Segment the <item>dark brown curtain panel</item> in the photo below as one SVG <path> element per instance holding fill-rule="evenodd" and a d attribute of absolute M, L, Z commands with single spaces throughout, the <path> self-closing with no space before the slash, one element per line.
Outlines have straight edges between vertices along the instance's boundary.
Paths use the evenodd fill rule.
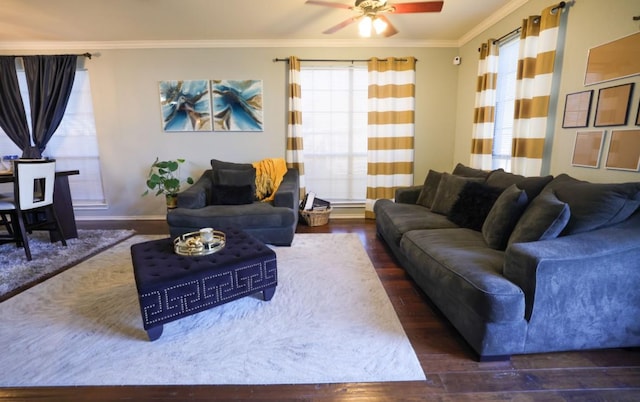
<path fill-rule="evenodd" d="M 75 76 L 77 55 L 56 55 L 52 56 L 23 56 L 25 70 L 30 100 L 34 147 L 23 148 L 23 157 L 30 158 L 40 158 L 48 142 L 55 132 L 63 118 L 72 88 Z"/>
<path fill-rule="evenodd" d="M 15 63 L 16 56 L 0 56 L 0 125 L 10 138 L 22 151 L 30 146 L 30 140 L 28 124 L 19 87 Z"/>

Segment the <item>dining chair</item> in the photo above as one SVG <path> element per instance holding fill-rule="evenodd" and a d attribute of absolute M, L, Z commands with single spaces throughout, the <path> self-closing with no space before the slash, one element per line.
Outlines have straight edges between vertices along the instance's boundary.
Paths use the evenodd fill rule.
<path fill-rule="evenodd" d="M 35 159 L 21 159 L 14 162 L 14 199 L 0 199 L 0 225 L 5 225 L 8 234 L 0 236 L 0 243 L 15 242 L 18 247 L 22 246 L 25 250 L 27 260 L 32 260 L 27 234 L 35 230 L 57 231 L 63 245 L 67 246 L 66 241 L 53 204 L 53 194 L 55 179 L 55 160 Z"/>

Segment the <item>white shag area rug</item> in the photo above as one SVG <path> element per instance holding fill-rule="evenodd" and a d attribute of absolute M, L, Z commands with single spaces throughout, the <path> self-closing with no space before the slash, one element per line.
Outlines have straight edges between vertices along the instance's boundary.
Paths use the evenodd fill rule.
<path fill-rule="evenodd" d="M 129 247 L 135 243 L 160 237 L 136 236 L 0 304 L 0 386 L 143 385 L 202 384 L 286 384 L 403 381 L 425 380 L 425 375 L 383 287 L 356 234 L 296 234 L 292 247 L 275 247 L 278 263 L 278 285 L 273 299 L 265 302 L 257 294 L 166 324 L 161 338 L 150 343 L 143 328 L 133 275 Z"/>
<path fill-rule="evenodd" d="M 8 243 L 0 245 L 0 301 L 25 288 L 43 280 L 113 245 L 118 242 L 134 235 L 134 230 L 78 230 L 78 238 L 67 239 L 67 247 L 63 246 L 61 242 L 51 243 L 48 231 L 35 231 L 29 235 L 29 244 L 32 257 L 32 261 L 27 261 L 24 248 L 16 247 L 16 243 Z"/>

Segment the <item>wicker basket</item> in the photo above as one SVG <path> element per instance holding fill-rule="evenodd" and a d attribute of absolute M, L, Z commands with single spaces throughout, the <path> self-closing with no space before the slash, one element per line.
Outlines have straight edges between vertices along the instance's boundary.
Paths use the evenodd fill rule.
<path fill-rule="evenodd" d="M 329 217 L 332 209 L 331 207 L 323 211 L 305 210 L 301 210 L 300 214 L 307 224 L 309 226 L 319 226 L 327 224 L 329 220 Z"/>

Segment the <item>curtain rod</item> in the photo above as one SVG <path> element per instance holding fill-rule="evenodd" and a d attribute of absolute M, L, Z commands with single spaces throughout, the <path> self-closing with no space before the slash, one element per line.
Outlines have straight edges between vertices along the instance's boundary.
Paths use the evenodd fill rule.
<path fill-rule="evenodd" d="M 349 62 L 353 63 L 358 62 L 368 62 L 372 59 L 299 59 L 299 61 L 304 62 Z M 289 62 L 289 58 L 275 58 L 272 62 Z M 401 58 L 395 60 L 399 61 L 408 61 L 408 59 Z M 416 62 L 418 61 L 416 58 Z M 383 61 L 385 60 L 380 60 Z"/>
<path fill-rule="evenodd" d="M 93 58 L 92 57 L 92 54 L 87 52 L 88 53 L 78 54 L 71 54 L 80 57 L 85 57 L 89 59 Z M 29 56 L 31 55 L 17 55 L 13 57 L 24 57 Z M 44 55 L 47 56 L 54 56 L 52 55 Z"/>
<path fill-rule="evenodd" d="M 521 27 L 517 27 L 517 28 L 503 35 L 497 39 L 496 38 L 493 42 L 494 44 L 500 42 L 506 38 L 507 38 L 521 31 Z M 564 8 L 566 6 L 566 2 L 562 1 L 560 3 L 551 9 L 552 14 L 553 13 L 560 9 Z M 478 51 L 482 50 L 478 47 Z"/>

